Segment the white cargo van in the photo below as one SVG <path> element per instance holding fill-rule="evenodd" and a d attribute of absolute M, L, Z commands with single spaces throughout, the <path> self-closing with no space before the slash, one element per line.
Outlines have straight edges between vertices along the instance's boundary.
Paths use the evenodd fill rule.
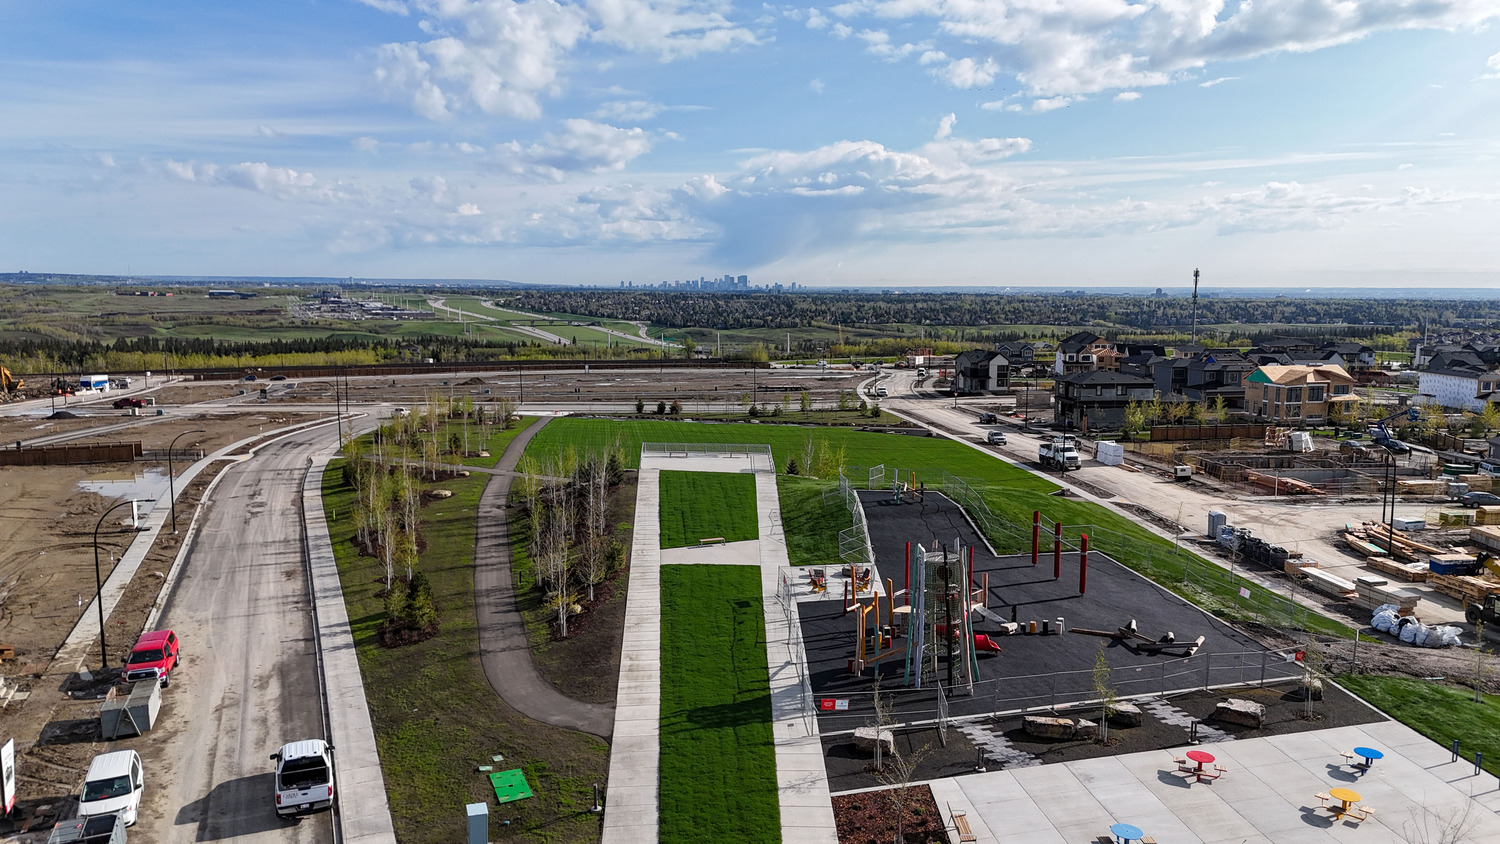
<path fill-rule="evenodd" d="M 335 800 L 335 781 L 332 755 L 334 747 L 319 738 L 286 743 L 277 753 L 271 754 L 270 759 L 276 762 L 275 781 L 275 805 L 278 815 L 293 815 L 331 807 Z"/>
<path fill-rule="evenodd" d="M 78 809 L 79 816 L 85 818 L 99 815 L 118 814 L 127 826 L 135 824 L 144 789 L 143 768 L 139 754 L 133 750 L 123 750 L 98 755 L 91 762 L 86 775 Z"/>

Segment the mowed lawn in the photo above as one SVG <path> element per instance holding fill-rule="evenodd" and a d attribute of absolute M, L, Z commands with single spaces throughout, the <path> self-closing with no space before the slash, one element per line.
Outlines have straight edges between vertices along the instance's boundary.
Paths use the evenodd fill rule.
<path fill-rule="evenodd" d="M 384 570 L 377 558 L 360 555 L 355 545 L 355 492 L 343 479 L 342 460 L 334 460 L 325 473 L 322 494 L 398 840 L 405 844 L 447 844 L 464 839 L 463 803 L 493 801 L 494 792 L 476 766 L 493 764 L 491 755 L 504 753 L 506 768 L 521 767 L 537 796 L 491 812 L 491 835 L 503 839 L 585 844 L 599 841 L 599 817 L 589 812 L 593 782 L 605 781 L 610 748 L 594 736 L 533 721 L 507 706 L 492 689 L 481 666 L 474 599 L 474 549 L 479 497 L 488 475 L 420 483 L 421 490 L 448 489 L 453 498 L 424 501 L 421 511 L 423 548 L 418 568 L 429 577 L 441 624 L 437 637 L 393 649 L 381 646 L 377 632 L 385 616 L 382 596 Z"/>
<path fill-rule="evenodd" d="M 753 475 L 742 473 L 699 472 L 666 470 L 660 473 L 660 523 L 662 548 L 696 546 L 701 539 L 720 538 L 732 542 L 759 538 Z"/>
<path fill-rule="evenodd" d="M 1460 740 L 1461 755 L 1472 761 L 1476 751 L 1483 753 L 1484 770 L 1492 774 L 1500 773 L 1500 696 L 1483 694 L 1479 703 L 1474 701 L 1474 690 L 1450 686 L 1440 682 L 1411 678 L 1361 674 L 1337 677 L 1337 682 L 1388 714 L 1411 727 L 1443 747 L 1450 747 L 1455 738 Z"/>
<path fill-rule="evenodd" d="M 988 538 L 1000 554 L 1029 552 L 1032 515 L 1035 510 L 1067 526 L 1069 538 L 1088 532 L 1095 548 L 1127 566 L 1144 573 L 1208 609 L 1230 618 L 1256 619 L 1253 608 L 1259 600 L 1272 600 L 1268 589 L 1241 579 L 1183 585 L 1183 572 L 1190 559 L 1216 570 L 1213 564 L 1174 549 L 1173 543 L 1126 517 L 1091 502 L 1052 495 L 1059 488 L 1048 479 L 946 438 L 873 433 L 841 428 L 815 428 L 793 425 L 715 423 L 644 419 L 561 419 L 546 426 L 531 443 L 527 453 L 543 459 L 573 444 L 581 451 L 619 442 L 627 465 L 637 466 L 642 442 L 765 444 L 772 448 L 778 472 L 784 472 L 791 457 L 804 465 L 809 443 L 825 453 L 841 454 L 846 475 L 857 488 L 868 484 L 868 467 L 885 466 L 884 484 L 891 482 L 894 469 L 930 488 L 940 485 L 944 471 L 971 484 L 1005 532 Z M 819 491 L 837 477 L 817 478 L 818 492 L 806 486 L 801 478 L 778 477 L 779 499 L 791 557 L 796 564 L 831 562 L 837 551 L 837 532 L 827 536 L 828 529 L 848 527 L 852 521 L 836 500 L 816 515 L 804 508 L 821 505 Z M 1343 636 L 1353 634 L 1346 626 L 1311 612 L 1307 624 L 1313 631 Z M 1252 599 L 1239 598 L 1239 588 L 1249 589 Z M 800 465 L 802 479 L 811 473 L 808 466 Z"/>
<path fill-rule="evenodd" d="M 666 565 L 661 568 L 661 699 L 659 840 L 665 844 L 696 844 L 700 842 L 775 843 L 781 840 L 764 621 L 759 571 L 757 567 L 722 565 Z"/>

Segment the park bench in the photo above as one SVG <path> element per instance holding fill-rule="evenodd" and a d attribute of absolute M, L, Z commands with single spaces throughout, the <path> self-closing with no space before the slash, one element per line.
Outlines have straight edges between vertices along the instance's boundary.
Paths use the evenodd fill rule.
<path fill-rule="evenodd" d="M 698 545 L 725 544 L 727 540 L 723 537 L 714 537 L 712 538 L 701 538 Z"/>
<path fill-rule="evenodd" d="M 963 810 L 956 811 L 952 809 L 951 803 L 947 803 L 949 811 L 955 829 L 958 833 L 960 842 L 977 842 L 977 838 L 967 820 L 966 814 Z"/>

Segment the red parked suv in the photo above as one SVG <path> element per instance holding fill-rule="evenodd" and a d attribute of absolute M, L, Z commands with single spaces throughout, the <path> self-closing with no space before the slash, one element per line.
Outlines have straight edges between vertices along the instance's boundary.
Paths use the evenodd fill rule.
<path fill-rule="evenodd" d="M 145 632 L 133 647 L 125 662 L 125 680 L 136 681 L 152 678 L 158 679 L 162 687 L 169 686 L 169 675 L 178 666 L 180 658 L 180 643 L 172 630 Z"/>

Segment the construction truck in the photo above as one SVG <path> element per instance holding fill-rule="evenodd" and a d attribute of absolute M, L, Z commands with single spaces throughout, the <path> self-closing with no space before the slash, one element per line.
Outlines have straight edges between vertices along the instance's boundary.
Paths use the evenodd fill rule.
<path fill-rule="evenodd" d="M 14 377 L 8 368 L 0 367 L 0 393 L 10 396 L 18 392 L 24 388 L 25 384 L 24 380 Z"/>
<path fill-rule="evenodd" d="M 1077 442 L 1076 437 L 1069 435 L 1054 436 L 1050 441 L 1045 441 L 1040 445 L 1038 459 L 1042 466 L 1048 468 L 1056 468 L 1064 471 L 1080 469 L 1081 463 L 1077 449 Z"/>

